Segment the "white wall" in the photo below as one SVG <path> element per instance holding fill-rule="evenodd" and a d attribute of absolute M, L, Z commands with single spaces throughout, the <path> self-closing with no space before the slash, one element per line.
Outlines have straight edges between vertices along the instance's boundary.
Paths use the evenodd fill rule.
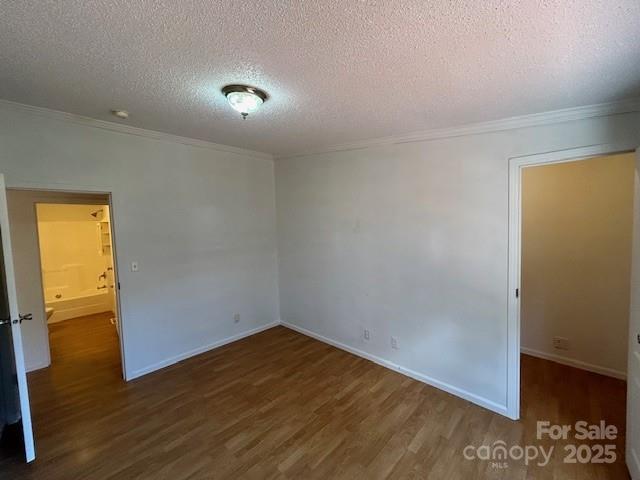
<path fill-rule="evenodd" d="M 0 173 L 4 173 L 8 187 L 36 187 L 112 192 L 114 223 L 121 288 L 122 327 L 128 377 L 136 376 L 208 348 L 216 343 L 279 320 L 273 162 L 267 156 L 231 149 L 214 149 L 116 132 L 84 125 L 80 121 L 60 119 L 3 104 L 0 108 Z M 133 260 L 139 261 L 140 271 L 133 274 L 128 267 Z M 233 314 L 241 314 L 241 321 L 234 325 Z"/>
<path fill-rule="evenodd" d="M 622 378 L 626 375 L 630 289 L 633 197 L 635 153 L 599 157 L 586 160 L 524 168 L 522 175 L 522 248 L 521 344 L 524 352 Z M 568 350 L 553 348 L 553 337 L 567 338 Z"/>
<path fill-rule="evenodd" d="M 633 113 L 491 133 L 388 145 L 276 160 L 276 179 L 280 280 L 281 318 L 285 322 L 397 368 L 505 414 L 507 389 L 507 318 L 508 158 L 517 156 L 603 143 L 640 144 L 640 114 Z M 399 349 L 391 349 L 390 336 L 397 336 Z M 371 330 L 371 341 L 363 340 L 363 328 Z"/>
<path fill-rule="evenodd" d="M 279 256 L 276 247 L 273 162 L 263 156 L 206 148 L 110 131 L 2 105 L 0 109 L 0 169 L 10 187 L 40 187 L 113 192 L 117 256 L 120 272 L 123 325 L 128 376 L 138 375 L 209 347 L 215 343 L 278 320 L 278 256 L 280 271 L 280 316 L 285 322 L 340 344 L 501 412 L 506 402 L 508 157 L 603 143 L 640 144 L 640 114 L 635 113 L 500 132 L 381 146 L 276 161 Z M 133 259 L 140 263 L 140 272 L 130 273 L 128 266 Z M 390 335 L 398 337 L 399 350 L 390 348 Z M 361 339 L 364 327 L 372 331 L 369 343 Z M 232 324 L 235 311 L 243 316 L 239 325 Z"/>

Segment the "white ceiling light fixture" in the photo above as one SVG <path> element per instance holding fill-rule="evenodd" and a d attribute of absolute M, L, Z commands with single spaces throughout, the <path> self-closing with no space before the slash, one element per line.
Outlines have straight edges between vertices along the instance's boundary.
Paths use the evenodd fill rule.
<path fill-rule="evenodd" d="M 231 107 L 240 113 L 244 120 L 251 113 L 255 112 L 267 99 L 268 95 L 264 91 L 254 87 L 238 84 L 234 84 L 232 85 L 228 85 L 222 88 L 222 92 L 225 96 Z"/>

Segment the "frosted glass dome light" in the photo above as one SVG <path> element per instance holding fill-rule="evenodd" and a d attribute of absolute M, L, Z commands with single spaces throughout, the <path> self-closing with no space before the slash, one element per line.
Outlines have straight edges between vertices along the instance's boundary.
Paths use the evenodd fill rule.
<path fill-rule="evenodd" d="M 245 92 L 232 92 L 228 94 L 227 99 L 229 103 L 233 108 L 239 112 L 248 114 L 256 111 L 263 102 L 261 98 L 254 94 Z"/>
<path fill-rule="evenodd" d="M 267 99 L 267 93 L 254 87 L 243 85 L 228 85 L 223 88 L 222 92 L 226 97 L 231 107 L 240 113 L 244 119 L 251 113 L 255 112 Z"/>

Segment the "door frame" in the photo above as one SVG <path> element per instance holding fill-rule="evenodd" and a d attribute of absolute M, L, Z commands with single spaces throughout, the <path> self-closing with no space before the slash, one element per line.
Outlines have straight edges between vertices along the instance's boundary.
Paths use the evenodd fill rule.
<path fill-rule="evenodd" d="M 6 189 L 38 192 L 46 194 L 47 192 L 72 195 L 103 195 L 108 198 L 108 202 L 110 219 L 111 241 L 111 250 L 114 272 L 114 285 L 116 317 L 119 324 L 119 345 L 122 374 L 122 378 L 128 382 L 126 363 L 125 340 L 125 323 L 122 314 L 117 249 L 117 240 L 115 230 L 115 222 L 113 194 L 110 187 L 102 186 L 77 186 L 62 184 L 48 184 L 25 182 L 13 182 L 6 185 Z M 40 257 L 38 263 L 40 278 L 42 278 L 41 263 Z M 48 335 L 47 336 L 47 345 L 50 353 L 50 345 Z M 57 202 L 53 201 L 49 203 L 56 203 L 69 204 L 64 202 Z"/>
<path fill-rule="evenodd" d="M 520 300 L 521 296 L 516 294 L 521 289 L 521 235 L 522 199 L 521 195 L 522 183 L 522 170 L 527 167 L 570 162 L 584 160 L 599 156 L 634 152 L 639 145 L 627 143 L 601 144 L 542 153 L 508 158 L 509 167 L 508 271 L 507 294 L 508 301 L 507 342 L 507 417 L 517 421 L 520 417 L 520 360 L 521 338 Z"/>

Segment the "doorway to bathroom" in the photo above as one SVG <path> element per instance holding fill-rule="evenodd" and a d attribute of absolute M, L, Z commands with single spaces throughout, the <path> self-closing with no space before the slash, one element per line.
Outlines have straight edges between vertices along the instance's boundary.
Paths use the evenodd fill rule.
<path fill-rule="evenodd" d="M 82 362 L 88 360 L 87 367 L 98 359 L 117 368 L 117 346 L 118 324 L 116 310 L 116 289 L 112 251 L 112 239 L 109 210 L 109 206 L 106 202 L 102 204 L 80 204 L 36 203 L 36 210 L 45 314 L 48 327 L 52 363 L 70 361 L 75 369 Z"/>
<path fill-rule="evenodd" d="M 21 311 L 33 313 L 33 320 L 22 325 L 25 362 L 31 389 L 46 388 L 46 383 L 62 377 L 73 377 L 77 383 L 89 378 L 93 381 L 117 381 L 123 378 L 124 365 L 119 317 L 118 285 L 110 194 L 17 190 L 8 189 L 7 196 L 12 238 L 14 247 L 15 273 Z"/>
<path fill-rule="evenodd" d="M 115 281 L 113 271 L 111 232 L 108 205 L 36 203 L 36 209 L 43 292 L 47 322 L 51 324 L 98 314 L 108 314 L 111 323 L 117 328 L 115 308 Z"/>

